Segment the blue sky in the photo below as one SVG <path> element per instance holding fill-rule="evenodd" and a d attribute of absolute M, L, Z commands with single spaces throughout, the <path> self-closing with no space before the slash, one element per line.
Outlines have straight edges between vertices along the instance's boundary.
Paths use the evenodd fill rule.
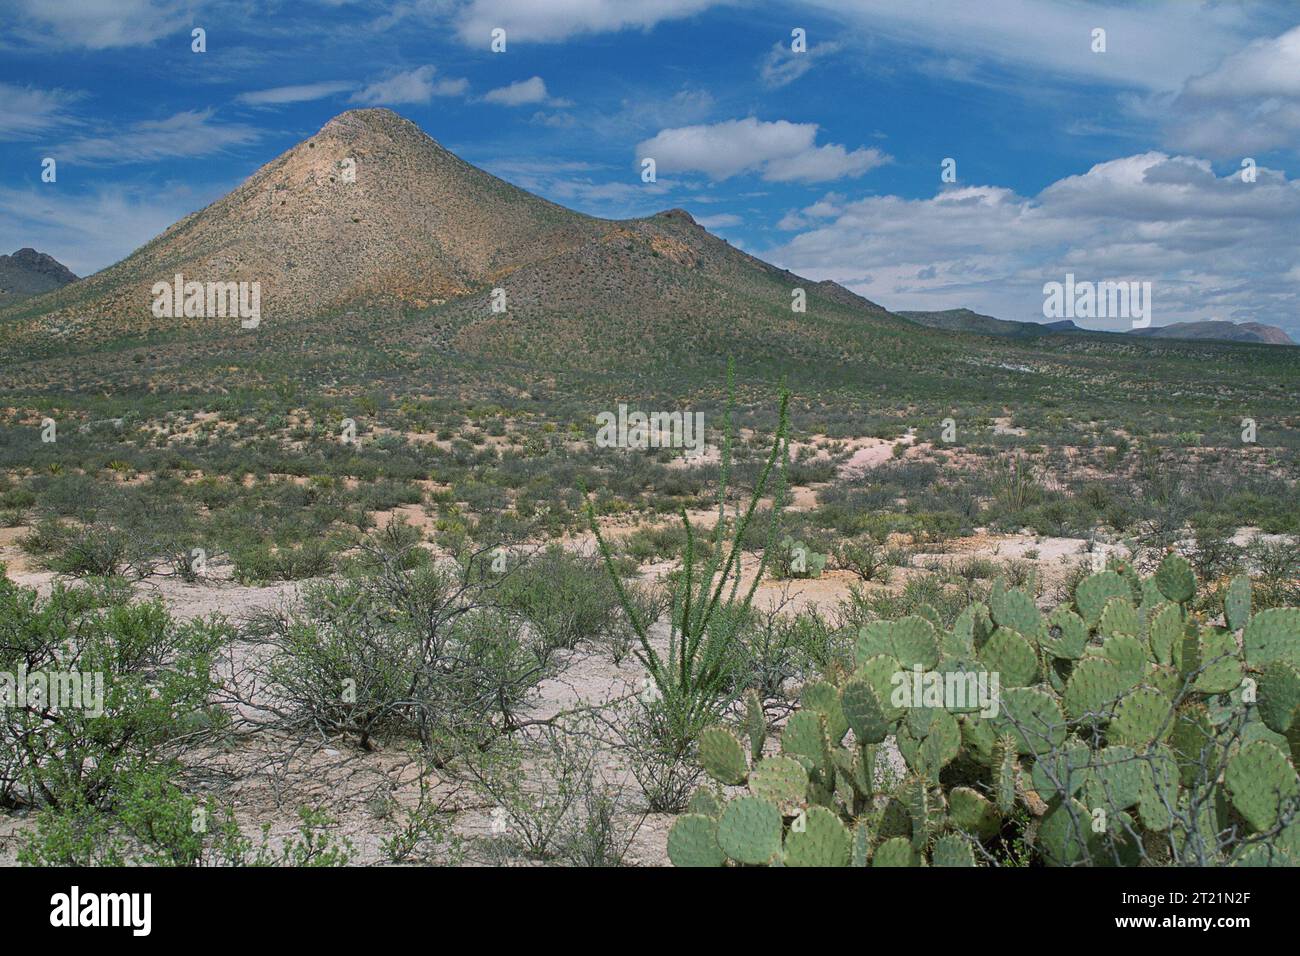
<path fill-rule="evenodd" d="M 209 203 L 345 108 L 390 106 L 469 161 L 553 200 L 594 215 L 627 218 L 679 205 L 739 247 L 815 279 L 832 278 L 893 309 L 969 307 L 1006 318 L 1042 319 L 1043 284 L 1073 272 L 1080 281 L 1152 281 L 1155 323 L 1211 318 L 1270 322 L 1300 333 L 1300 11 L 1293 3 L 1152 2 L 1138 5 L 1058 0 L 816 0 L 787 3 L 698 0 L 471 0 L 239 2 L 220 0 L 0 0 L 0 253 L 35 245 L 84 275 L 113 263 L 181 217 Z M 638 160 L 655 157 L 658 182 L 642 183 Z M 191 51 L 193 28 L 206 30 L 206 53 Z M 41 181 L 43 158 L 57 161 L 57 181 Z M 941 181 L 943 159 L 956 159 L 956 183 Z M 506 52 L 489 49 L 495 27 L 506 29 Z M 790 50 L 794 28 L 806 30 L 807 52 Z M 1240 174 L 1246 156 L 1256 163 L 1254 183 Z M 1093 51 L 1097 28 L 1105 29 L 1105 52 Z"/>

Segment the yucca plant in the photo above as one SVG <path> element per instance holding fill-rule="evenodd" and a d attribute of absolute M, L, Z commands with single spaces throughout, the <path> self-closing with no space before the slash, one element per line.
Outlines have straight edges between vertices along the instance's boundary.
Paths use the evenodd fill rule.
<path fill-rule="evenodd" d="M 786 494 L 786 467 L 788 463 L 788 389 L 781 388 L 778 423 L 771 448 L 743 512 L 738 500 L 732 521 L 727 520 L 727 500 L 731 477 L 735 398 L 734 365 L 729 362 L 727 376 L 728 398 L 724 415 L 717 501 L 718 519 L 711 536 L 710 558 L 701 567 L 697 559 L 697 533 L 684 507 L 680 511 L 686 538 L 682 563 L 673 594 L 669 641 L 666 655 L 660 655 L 651 642 L 646 623 L 628 595 L 614 565 L 613 556 L 600 531 L 592 504 L 588 501 L 588 519 L 600 551 L 636 637 L 635 654 L 647 670 L 658 696 L 666 733 L 679 742 L 693 741 L 698 732 L 717 718 L 734 697 L 731 669 L 733 640 L 743 626 L 774 542 Z M 770 486 L 774 496 L 761 563 L 748 589 L 740 596 L 742 543 Z"/>

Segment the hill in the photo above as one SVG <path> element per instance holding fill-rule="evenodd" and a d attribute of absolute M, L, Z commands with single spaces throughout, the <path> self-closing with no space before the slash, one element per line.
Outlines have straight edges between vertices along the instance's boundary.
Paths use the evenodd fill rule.
<path fill-rule="evenodd" d="M 1057 333 L 1084 331 L 1068 319 L 1050 323 L 1045 323 L 1005 320 L 977 313 L 968 308 L 937 311 L 898 311 L 897 314 L 909 320 L 928 327 L 983 334 L 1010 336 L 1033 336 Z"/>
<path fill-rule="evenodd" d="M 0 256 L 0 309 L 23 300 L 61 287 L 77 281 L 77 276 L 51 256 L 31 248 L 23 248 L 10 255 Z"/>
<path fill-rule="evenodd" d="M 1210 320 L 1198 322 L 1180 322 L 1163 326 L 1132 330 L 1129 334 L 1152 338 L 1231 341 L 1279 345 L 1293 345 L 1297 344 L 1283 329 L 1262 323 L 1249 322 L 1240 324 L 1221 320 Z"/>

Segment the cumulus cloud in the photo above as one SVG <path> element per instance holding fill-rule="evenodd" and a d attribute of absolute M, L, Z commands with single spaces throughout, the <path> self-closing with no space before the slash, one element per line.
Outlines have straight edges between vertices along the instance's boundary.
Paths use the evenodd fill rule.
<path fill-rule="evenodd" d="M 1295 329 L 1300 312 L 1299 253 L 1292 236 L 1300 211 L 1300 183 L 1261 166 L 1256 183 L 1243 182 L 1239 173 L 1218 177 L 1207 160 L 1149 152 L 1098 164 L 1080 175 L 1063 178 L 1030 198 L 996 186 L 951 187 L 926 200 L 886 196 L 848 200 L 834 196 L 787 216 L 782 225 L 800 232 L 766 254 L 779 264 L 816 279 L 834 279 L 893 309 L 967 307 L 1008 319 L 1042 320 L 1043 283 L 1063 280 L 1066 272 L 1088 281 L 1151 281 L 1153 286 L 1155 324 L 1212 318 L 1265 322 Z M 1096 321 L 1092 326 L 1114 328 L 1119 324 Z"/>
<path fill-rule="evenodd" d="M 637 158 L 654 157 L 658 172 L 701 172 L 715 180 L 723 180 L 744 172 L 759 172 L 765 180 L 815 182 L 858 176 L 891 160 L 876 148 L 860 148 L 851 152 L 836 144 L 817 146 L 815 142 L 819 127 L 815 123 L 767 122 L 752 118 L 666 129 L 636 146 Z"/>
<path fill-rule="evenodd" d="M 370 84 L 350 97 L 352 102 L 370 106 L 381 105 L 419 104 L 428 103 L 434 97 L 462 96 L 468 89 L 468 80 L 447 78 L 435 79 L 436 68 L 431 64 L 400 72 Z"/>
<path fill-rule="evenodd" d="M 1163 112 L 1169 117 L 1167 139 L 1174 147 L 1215 157 L 1241 156 L 1244 151 L 1262 151 L 1282 147 L 1294 149 L 1300 137 L 1300 26 L 1275 37 L 1256 40 L 1225 59 L 1213 69 L 1190 79 Z"/>
<path fill-rule="evenodd" d="M 516 82 L 490 91 L 484 95 L 483 100 L 500 105 L 513 106 L 545 104 L 554 107 L 565 107 L 573 104 L 566 100 L 552 98 L 549 94 L 544 80 L 539 76 L 534 76 L 526 80 Z"/>

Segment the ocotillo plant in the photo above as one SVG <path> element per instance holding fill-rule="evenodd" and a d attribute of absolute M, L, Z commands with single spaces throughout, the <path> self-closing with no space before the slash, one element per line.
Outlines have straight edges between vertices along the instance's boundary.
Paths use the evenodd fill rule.
<path fill-rule="evenodd" d="M 731 538 L 724 549 L 727 532 L 727 499 L 731 476 L 735 397 L 734 366 L 729 362 L 727 377 L 728 399 L 723 423 L 720 468 L 717 497 L 718 519 L 713 531 L 711 557 L 701 571 L 696 562 L 696 532 L 684 507 L 680 510 L 686 536 L 681 573 L 673 598 L 669 642 L 666 656 L 661 656 L 650 641 L 648 630 L 631 602 L 614 567 L 611 552 L 600 531 L 592 504 L 588 503 L 588 521 L 639 643 L 635 652 L 659 692 L 674 735 L 693 738 L 696 731 L 715 718 L 730 696 L 727 662 L 732 629 L 743 618 L 766 567 L 767 555 L 772 548 L 786 493 L 785 475 L 788 458 L 788 389 L 781 389 L 778 423 L 771 448 L 742 514 L 739 500 L 731 524 Z M 739 598 L 742 543 L 770 484 L 773 496 L 766 543 L 760 565 L 747 591 Z"/>

